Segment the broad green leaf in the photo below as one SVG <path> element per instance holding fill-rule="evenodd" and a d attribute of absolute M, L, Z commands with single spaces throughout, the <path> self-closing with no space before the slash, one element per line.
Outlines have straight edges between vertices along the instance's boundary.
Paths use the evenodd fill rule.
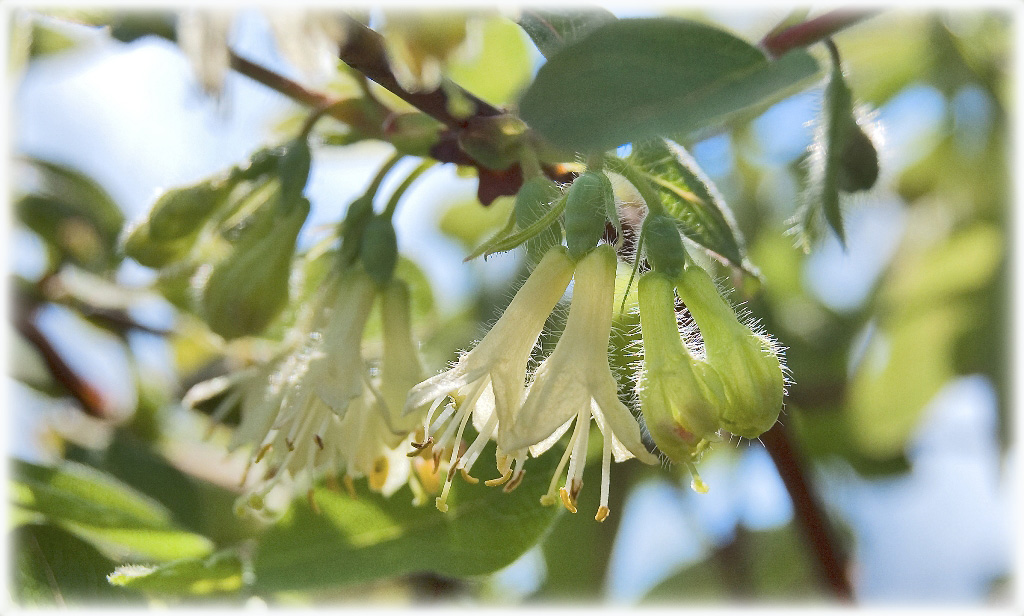
<path fill-rule="evenodd" d="M 549 59 L 564 46 L 581 38 L 598 27 L 617 19 L 611 12 L 601 8 L 560 8 L 551 9 L 523 8 L 518 21 L 519 26 L 528 34 L 542 54 Z"/>
<path fill-rule="evenodd" d="M 19 220 L 52 246 L 58 249 L 63 256 L 82 266 L 95 271 L 105 270 L 117 262 L 116 245 L 124 220 L 121 210 L 101 186 L 85 174 L 65 166 L 35 158 L 27 158 L 27 162 L 34 173 L 31 189 L 16 201 L 16 211 Z"/>
<path fill-rule="evenodd" d="M 742 267 L 746 265 L 742 238 L 732 214 L 718 190 L 685 149 L 673 142 L 657 139 L 635 143 L 628 161 L 653 186 L 666 210 L 677 220 L 682 231 L 685 236 L 722 259 L 737 267 Z"/>
<path fill-rule="evenodd" d="M 1004 252 L 1002 234 L 990 224 L 979 223 L 954 235 L 944 242 L 922 248 L 909 241 L 879 292 L 881 314 L 877 328 L 850 380 L 848 415 L 855 444 L 859 450 L 874 458 L 885 458 L 901 454 L 907 441 L 916 429 L 926 406 L 945 383 L 956 375 L 955 354 L 957 341 L 969 331 L 980 307 L 986 285 L 996 273 Z M 921 242 L 920 235 L 911 236 Z"/>
<path fill-rule="evenodd" d="M 539 505 L 539 497 L 545 492 L 558 454 L 551 452 L 528 464 L 524 481 L 511 493 L 503 493 L 502 488 L 466 483 L 457 477 L 449 501 L 449 511 L 443 514 L 431 504 L 418 507 L 411 504 L 411 493 L 406 487 L 388 498 L 360 490 L 357 498 L 318 488 L 313 495 L 321 514 L 316 514 L 304 500 L 296 500 L 283 518 L 263 535 L 254 557 L 255 589 L 264 592 L 315 589 L 417 572 L 427 572 L 456 577 L 490 573 L 511 563 L 537 542 L 554 518 L 557 509 Z M 474 468 L 478 474 L 496 473 L 493 450 L 483 455 Z M 311 566 L 311 555 L 315 553 L 315 566 Z"/>
<path fill-rule="evenodd" d="M 12 548 L 12 564 L 11 592 L 14 599 L 21 607 L 65 607 L 100 603 L 106 605 L 141 599 L 135 592 L 111 587 L 104 578 L 116 564 L 86 542 L 63 529 L 47 524 L 32 524 L 18 527 L 9 534 L 9 544 Z"/>
<path fill-rule="evenodd" d="M 108 583 L 114 586 L 156 593 L 204 595 L 215 593 L 228 593 L 236 591 L 242 587 L 242 562 L 235 551 L 222 551 L 201 559 L 189 559 L 179 560 L 153 567 L 137 565 L 120 566 L 107 576 Z"/>
<path fill-rule="evenodd" d="M 447 73 L 452 80 L 476 96 L 494 105 L 505 105 L 513 101 L 515 96 L 525 87 L 531 77 L 532 67 L 523 34 L 515 24 L 503 18 L 487 18 L 481 25 L 482 46 L 469 61 L 456 60 L 449 65 Z"/>
<path fill-rule="evenodd" d="M 719 127 L 735 113 L 773 102 L 792 92 L 819 71 L 816 61 L 805 50 L 795 50 L 772 62 L 757 48 L 726 32 L 704 24 L 677 19 L 657 18 L 620 20 L 606 24 L 564 48 L 543 66 L 520 102 L 521 118 L 554 146 L 595 154 L 626 143 L 661 135 L 681 139 Z"/>
<path fill-rule="evenodd" d="M 166 509 L 172 522 L 184 529 L 201 534 L 220 543 L 232 543 L 254 535 L 258 529 L 252 522 L 238 519 L 232 511 L 237 494 L 217 485 L 185 473 L 170 464 L 166 458 L 150 444 L 125 429 L 118 429 L 107 447 L 101 451 L 72 448 L 65 454 L 65 458 L 88 464 L 154 500 Z M 169 446 L 188 452 L 191 444 L 171 442 Z"/>
<path fill-rule="evenodd" d="M 16 506 L 42 514 L 55 523 L 95 544 L 109 553 L 119 556 L 136 555 L 157 560 L 203 556 L 211 551 L 213 545 L 206 537 L 174 528 L 169 512 L 156 502 L 103 473 L 79 464 L 67 462 L 56 468 L 16 461 L 12 467 L 11 499 Z"/>

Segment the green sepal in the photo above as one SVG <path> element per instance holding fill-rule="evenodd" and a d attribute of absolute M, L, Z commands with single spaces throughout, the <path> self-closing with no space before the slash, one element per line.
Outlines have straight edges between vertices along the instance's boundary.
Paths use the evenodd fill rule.
<path fill-rule="evenodd" d="M 539 176 L 526 180 L 516 195 L 514 209 L 515 225 L 521 229 L 528 228 L 543 217 L 551 209 L 552 205 L 561 196 L 561 192 L 557 185 L 546 177 Z M 525 243 L 527 253 L 534 259 L 538 260 L 552 247 L 561 243 L 562 237 L 560 228 L 553 223 Z"/>

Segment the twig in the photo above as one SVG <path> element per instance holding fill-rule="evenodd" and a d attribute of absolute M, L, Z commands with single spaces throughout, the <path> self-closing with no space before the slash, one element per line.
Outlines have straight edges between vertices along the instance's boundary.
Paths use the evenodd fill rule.
<path fill-rule="evenodd" d="M 81 406 L 85 413 L 93 417 L 104 419 L 108 418 L 107 402 L 101 393 L 82 379 L 66 362 L 42 331 L 37 326 L 34 319 L 34 311 L 29 312 L 18 310 L 15 316 L 15 325 L 20 334 L 38 350 L 55 381 L 65 389 Z"/>
<path fill-rule="evenodd" d="M 877 14 L 880 10 L 850 10 L 838 9 L 780 31 L 770 33 L 760 42 L 760 46 L 766 50 L 771 57 L 778 57 L 791 50 L 800 47 L 805 47 L 833 35 L 841 30 L 862 20 Z"/>
<path fill-rule="evenodd" d="M 803 465 L 793 447 L 783 424 L 778 423 L 759 438 L 776 466 L 793 503 L 795 516 L 800 529 L 811 548 L 824 582 L 838 598 L 844 601 L 852 601 L 853 593 L 846 572 L 846 559 L 836 544 L 829 522 L 818 501 L 811 489 L 803 469 Z"/>

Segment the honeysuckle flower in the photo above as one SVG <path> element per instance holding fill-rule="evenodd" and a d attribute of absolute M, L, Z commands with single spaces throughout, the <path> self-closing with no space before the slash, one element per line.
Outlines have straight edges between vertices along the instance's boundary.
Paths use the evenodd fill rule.
<path fill-rule="evenodd" d="M 689 349 L 680 332 L 675 312 L 674 284 L 671 278 L 656 271 L 644 275 L 638 283 L 639 305 L 643 345 L 643 367 L 637 386 L 646 425 L 658 448 L 672 460 L 686 465 L 693 476 L 692 488 L 705 493 L 707 488 L 700 478 L 693 463 L 707 444 L 717 439 L 716 434 L 719 427 L 719 412 L 726 404 L 724 389 L 718 372 Z"/>
<path fill-rule="evenodd" d="M 756 438 L 773 426 L 781 411 L 785 389 L 785 379 L 780 358 L 780 350 L 771 338 L 755 331 L 740 321 L 730 305 L 721 295 L 708 274 L 698 266 L 689 262 L 676 282 L 676 290 L 693 316 L 699 328 L 707 361 L 721 376 L 725 402 L 719 413 L 720 426 L 732 434 L 748 438 Z"/>
<path fill-rule="evenodd" d="M 611 246 L 598 246 L 576 265 L 573 294 L 566 326 L 553 352 L 539 366 L 521 409 L 498 439 L 498 446 L 507 452 L 529 447 L 531 455 L 538 456 L 551 447 L 575 421 L 569 443 L 557 467 L 547 493 L 540 501 L 544 504 L 555 503 L 556 487 L 567 461 L 569 465 L 565 484 L 557 491 L 565 508 L 575 513 L 577 499 L 581 486 L 592 417 L 603 435 L 601 499 L 596 519 L 602 522 L 609 514 L 608 501 L 610 463 L 612 456 L 618 462 L 634 457 L 648 464 L 657 463 L 657 457 L 647 451 L 642 442 L 639 424 L 617 395 L 617 386 L 608 361 L 608 347 L 612 320 L 615 288 L 616 256 Z"/>
<path fill-rule="evenodd" d="M 572 277 L 573 264 L 560 245 L 547 252 L 497 322 L 473 349 L 463 354 L 449 370 L 427 379 L 411 389 L 405 405 L 407 415 L 426 404 L 430 405 L 423 422 L 424 441 L 418 444 L 422 449 L 432 445 L 436 463 L 450 449 L 447 477 L 436 504 L 444 512 L 454 473 L 459 469 L 470 481 L 475 481 L 469 474 L 473 464 L 489 440 L 501 432 L 523 400 L 529 357 L 547 318 L 562 295 Z M 506 449 L 498 452 L 500 480 L 488 482 L 491 486 L 511 479 L 506 489 L 518 485 L 527 453 Z M 459 445 L 471 415 L 479 435 L 464 452 Z M 434 415 L 448 398 L 453 401 L 446 405 L 435 421 Z M 517 467 L 511 469 L 513 458 Z"/>

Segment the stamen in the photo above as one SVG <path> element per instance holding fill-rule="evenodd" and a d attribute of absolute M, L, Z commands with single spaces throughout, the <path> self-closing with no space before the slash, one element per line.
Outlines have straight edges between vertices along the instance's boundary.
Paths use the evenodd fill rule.
<path fill-rule="evenodd" d="M 484 485 L 492 487 L 501 485 L 507 482 L 512 476 L 513 472 L 511 468 L 505 472 L 505 474 L 498 478 L 487 480 L 485 480 Z"/>
<path fill-rule="evenodd" d="M 356 499 L 358 498 L 355 488 L 353 479 L 350 475 L 346 474 L 343 478 L 343 482 L 347 491 L 351 498 Z"/>
<path fill-rule="evenodd" d="M 272 448 L 272 443 L 267 443 L 261 447 L 256 456 L 254 460 L 255 463 L 259 463 L 263 458 Z"/>
<path fill-rule="evenodd" d="M 517 457 L 515 460 L 515 464 L 514 475 L 511 481 L 503 488 L 503 492 L 508 493 L 512 491 L 518 487 L 524 478 L 525 472 L 523 468 L 525 464 L 527 453 L 524 451 L 521 457 Z"/>
<path fill-rule="evenodd" d="M 251 458 L 246 465 L 238 485 L 239 487 L 243 487 L 246 483 L 248 478 L 249 473 L 254 463 Z"/>
<path fill-rule="evenodd" d="M 314 488 L 309 488 L 307 492 L 307 498 L 310 506 L 314 513 L 318 515 L 321 513 L 320 509 L 315 499 L 314 492 Z"/>
<path fill-rule="evenodd" d="M 611 452 L 612 434 L 602 434 L 603 445 L 602 460 L 602 474 L 600 498 L 600 506 L 596 517 L 597 521 L 603 521 L 607 516 L 609 512 L 608 504 L 609 498 L 610 476 Z"/>
<path fill-rule="evenodd" d="M 290 438 L 286 436 L 284 439 L 286 445 L 288 450 L 290 451 L 294 451 L 295 447 L 294 446 L 294 441 L 289 439 Z"/>
<path fill-rule="evenodd" d="M 479 483 L 479 479 L 471 476 L 469 474 L 465 468 L 459 468 L 460 472 L 463 478 L 466 482 L 471 484 L 475 484 Z"/>
<path fill-rule="evenodd" d="M 559 491 L 562 503 L 567 510 L 575 514 L 577 510 L 575 503 L 571 498 L 568 492 L 565 487 L 561 487 Z"/>
<path fill-rule="evenodd" d="M 691 487 L 694 491 L 703 494 L 708 493 L 709 487 L 703 481 L 698 473 L 694 464 L 689 461 L 684 461 L 685 464 L 689 470 L 692 476 Z"/>
<path fill-rule="evenodd" d="M 421 453 L 425 449 L 434 443 L 433 437 L 428 437 L 421 442 L 411 442 L 410 445 L 416 450 L 411 452 L 407 453 L 407 457 L 415 457 Z"/>
<path fill-rule="evenodd" d="M 562 456 L 550 483 L 548 492 L 540 498 L 541 505 L 548 506 L 556 504 L 557 484 L 574 448 L 575 443 L 579 436 L 581 423 L 577 417 L 570 440 Z"/>
<path fill-rule="evenodd" d="M 384 456 L 379 456 L 374 462 L 373 468 L 368 478 L 369 486 L 371 490 L 378 492 L 382 490 L 388 475 L 389 466 L 388 459 Z"/>
<path fill-rule="evenodd" d="M 489 440 L 493 435 L 498 425 L 497 413 L 492 413 L 488 420 L 483 427 L 476 438 L 460 459 L 459 466 L 467 470 L 470 470 Z"/>
<path fill-rule="evenodd" d="M 323 439 L 322 438 L 319 434 L 314 434 L 314 440 L 317 446 L 321 452 L 325 448 Z"/>
<path fill-rule="evenodd" d="M 241 392 L 236 388 L 224 398 L 218 405 L 210 416 L 209 421 L 209 425 L 202 439 L 207 441 L 212 435 L 216 427 L 230 412 L 241 397 Z"/>
<path fill-rule="evenodd" d="M 268 468 L 263 477 L 263 481 L 268 481 L 272 479 L 278 475 L 279 466 L 272 466 Z"/>
<path fill-rule="evenodd" d="M 325 479 L 325 485 L 327 488 L 329 490 L 336 493 L 340 492 L 340 486 L 338 482 L 336 473 L 332 470 L 327 472 Z"/>

